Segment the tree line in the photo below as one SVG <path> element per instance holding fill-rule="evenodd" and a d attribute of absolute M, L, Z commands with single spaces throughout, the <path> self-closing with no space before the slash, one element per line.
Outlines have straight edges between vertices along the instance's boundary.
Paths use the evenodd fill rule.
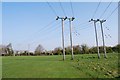
<path fill-rule="evenodd" d="M 76 54 L 97 54 L 97 47 L 92 47 L 90 48 L 85 44 L 81 45 L 79 45 L 73 46 L 73 53 Z M 120 52 L 120 44 L 117 45 L 113 47 L 107 47 L 106 45 L 106 52 L 109 53 L 116 53 Z M 53 51 L 54 54 L 57 55 L 61 55 L 62 54 L 62 50 L 59 46 L 57 49 L 56 47 Z M 66 47 L 65 50 L 66 55 L 72 54 L 71 53 L 71 48 L 70 47 Z M 101 53 L 105 52 L 103 50 L 103 46 L 99 46 L 100 53 Z"/>
<path fill-rule="evenodd" d="M 43 47 L 42 45 L 38 45 L 35 50 L 34 52 L 24 51 L 21 52 L 17 51 L 16 52 L 13 50 L 8 49 L 10 48 L 4 48 L 6 49 L 2 48 L 2 50 L 0 47 L 0 52 L 3 52 L 3 50 L 8 53 L 5 54 L 2 54 L 2 56 L 13 56 L 11 55 L 20 56 L 33 56 L 48 55 L 62 55 L 63 51 L 61 47 L 58 47 L 53 50 L 49 51 L 46 51 Z M 80 54 L 97 54 L 97 47 L 89 47 L 85 44 L 81 44 L 83 45 L 79 45 L 73 46 L 73 52 L 75 55 Z M 109 53 L 119 53 L 120 51 L 120 44 L 117 45 L 112 47 L 110 46 L 106 46 L 106 52 Z M 66 55 L 70 55 L 71 53 L 71 47 L 69 46 L 65 48 L 65 53 Z M 105 52 L 103 50 L 103 46 L 99 46 L 100 53 L 101 53 Z"/>

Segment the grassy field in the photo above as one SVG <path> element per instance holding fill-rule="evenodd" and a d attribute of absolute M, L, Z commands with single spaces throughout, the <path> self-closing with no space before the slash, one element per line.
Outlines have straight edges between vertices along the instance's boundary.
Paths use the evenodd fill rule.
<path fill-rule="evenodd" d="M 71 56 L 69 55 L 66 56 L 66 60 L 64 61 L 62 61 L 62 55 L 56 56 L 20 56 L 12 57 L 14 56 L 8 57 L 2 57 L 2 76 L 4 78 L 111 78 L 118 77 L 118 54 L 116 53 L 109 53 L 108 55 L 108 59 L 104 59 L 102 54 L 101 57 L 103 58 L 99 59 L 98 59 L 96 54 L 93 54 L 75 55 L 75 60 L 70 60 Z"/>

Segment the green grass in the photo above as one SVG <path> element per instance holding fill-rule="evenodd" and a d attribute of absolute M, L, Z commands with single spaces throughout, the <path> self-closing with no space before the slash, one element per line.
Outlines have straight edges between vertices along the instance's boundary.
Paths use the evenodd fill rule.
<path fill-rule="evenodd" d="M 2 57 L 0 57 L 0 78 L 2 78 Z"/>
<path fill-rule="evenodd" d="M 108 53 L 108 59 L 103 59 L 105 58 L 98 59 L 96 54 L 93 54 L 75 55 L 75 59 L 73 61 L 69 59 L 72 57 L 69 55 L 66 56 L 66 60 L 64 61 L 62 61 L 62 55 L 60 56 L 20 56 L 12 57 L 14 56 L 8 57 L 2 57 L 2 77 L 5 78 L 111 78 L 118 77 L 118 55 L 117 53 L 113 54 Z M 103 57 L 103 55 L 100 56 Z"/>

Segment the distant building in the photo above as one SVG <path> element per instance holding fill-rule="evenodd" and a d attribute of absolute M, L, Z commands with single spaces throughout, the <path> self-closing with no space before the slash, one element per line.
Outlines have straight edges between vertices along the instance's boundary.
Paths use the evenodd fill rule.
<path fill-rule="evenodd" d="M 13 51 L 11 43 L 7 45 L 0 45 L 0 56 L 3 55 L 9 54 L 13 53 Z"/>
<path fill-rule="evenodd" d="M 53 52 L 51 51 L 46 51 L 46 53 L 45 51 L 46 55 L 53 55 Z"/>
<path fill-rule="evenodd" d="M 6 50 L 6 46 L 2 45 L 0 45 L 0 57 L 2 54 L 6 54 L 7 53 Z"/>

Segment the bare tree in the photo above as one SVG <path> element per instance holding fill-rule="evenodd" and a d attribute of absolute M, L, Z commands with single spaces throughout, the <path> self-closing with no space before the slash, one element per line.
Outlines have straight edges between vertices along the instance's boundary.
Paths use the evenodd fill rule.
<path fill-rule="evenodd" d="M 36 56 L 37 55 L 41 55 L 44 50 L 43 46 L 39 44 L 36 48 L 35 51 Z"/>
<path fill-rule="evenodd" d="M 89 49 L 87 45 L 86 44 L 83 44 L 81 45 L 82 51 L 83 54 L 89 53 Z"/>

